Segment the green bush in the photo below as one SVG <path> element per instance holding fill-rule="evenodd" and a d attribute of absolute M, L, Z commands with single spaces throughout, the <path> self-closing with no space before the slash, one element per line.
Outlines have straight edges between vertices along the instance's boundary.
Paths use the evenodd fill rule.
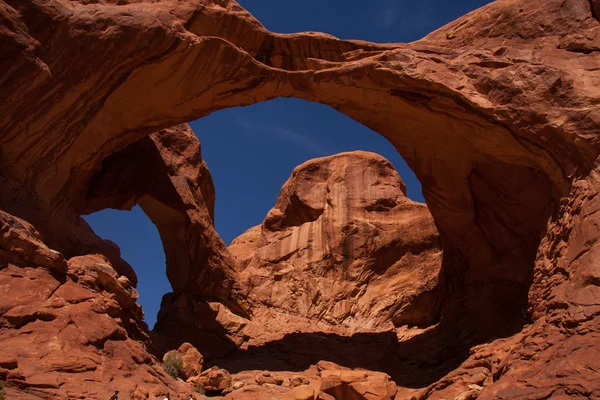
<path fill-rule="evenodd" d="M 194 384 L 193 387 L 196 393 L 203 395 L 206 393 L 206 392 L 203 386 Z"/>
<path fill-rule="evenodd" d="M 181 356 L 175 351 L 171 351 L 166 354 L 163 362 L 163 366 L 165 370 L 170 376 L 174 378 L 178 378 L 182 377 L 182 363 Z"/>
<path fill-rule="evenodd" d="M 0 400 L 4 400 L 6 399 L 6 395 L 4 389 L 4 383 L 2 382 L 0 382 Z"/>

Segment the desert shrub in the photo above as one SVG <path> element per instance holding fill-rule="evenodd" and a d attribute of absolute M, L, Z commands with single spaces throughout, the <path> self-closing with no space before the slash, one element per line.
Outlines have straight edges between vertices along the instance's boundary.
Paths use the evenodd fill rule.
<path fill-rule="evenodd" d="M 203 395 L 206 393 L 206 392 L 203 386 L 195 384 L 193 387 L 196 393 Z"/>
<path fill-rule="evenodd" d="M 0 400 L 5 400 L 6 398 L 6 394 L 4 390 L 4 383 L 2 382 L 0 382 Z"/>
<path fill-rule="evenodd" d="M 176 351 L 172 351 L 167 353 L 165 357 L 163 362 L 163 366 L 165 370 L 170 376 L 174 378 L 178 378 L 182 377 L 182 360 L 180 355 Z"/>

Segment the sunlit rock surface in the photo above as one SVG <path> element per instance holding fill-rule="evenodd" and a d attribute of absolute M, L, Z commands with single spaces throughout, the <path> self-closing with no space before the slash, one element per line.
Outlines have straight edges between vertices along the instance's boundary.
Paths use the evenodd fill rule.
<path fill-rule="evenodd" d="M 262 329 L 278 320 L 278 313 L 307 318 L 305 330 L 317 327 L 352 333 L 360 331 L 385 331 L 401 325 L 432 325 L 437 316 L 439 305 L 438 277 L 441 265 L 441 244 L 432 218 L 425 205 L 413 202 L 406 197 L 406 187 L 389 161 L 374 153 L 352 152 L 308 161 L 296 168 L 282 188 L 276 203 L 260 226 L 252 228 L 232 242 L 229 249 L 238 261 L 241 283 L 249 298 L 256 305 L 254 313 L 262 322 Z M 270 328 L 275 332 L 288 330 L 284 324 Z"/>

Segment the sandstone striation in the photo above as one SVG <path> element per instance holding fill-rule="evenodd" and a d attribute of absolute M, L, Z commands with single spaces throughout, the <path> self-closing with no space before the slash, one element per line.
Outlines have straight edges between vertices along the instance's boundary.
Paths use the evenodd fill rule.
<path fill-rule="evenodd" d="M 387 137 L 416 173 L 439 235 L 443 252 L 439 280 L 439 322 L 413 334 L 394 333 L 305 335 L 300 332 L 262 347 L 290 345 L 310 366 L 323 346 L 356 347 L 378 371 L 385 369 L 398 385 L 396 397 L 425 399 L 472 398 L 485 399 L 600 398 L 599 363 L 600 289 L 597 258 L 599 206 L 600 54 L 597 41 L 599 24 L 597 0 L 497 0 L 411 44 L 379 44 L 342 40 L 320 33 L 273 34 L 232 0 L 154 1 L 0 0 L 0 191 L 2 302 L 0 371 L 13 398 L 107 397 L 108 382 L 119 383 L 134 399 L 191 389 L 161 372 L 135 299 L 136 275 L 113 244 L 98 238 L 80 216 L 106 207 L 128 208 L 137 202 L 157 224 L 167 255 L 167 273 L 175 291 L 165 302 L 162 318 L 185 321 L 187 335 L 221 318 L 210 330 L 238 345 L 235 329 L 262 307 L 257 289 L 277 290 L 276 282 L 253 284 L 247 295 L 260 301 L 256 308 L 246 297 L 235 261 L 212 227 L 210 185 L 194 141 L 184 128 L 167 129 L 227 107 L 247 105 L 281 96 L 325 103 Z M 259 266 L 265 251 L 280 229 L 298 229 L 293 218 L 315 219 L 317 204 L 303 204 L 288 220 L 261 227 L 257 256 L 243 256 L 245 269 Z M 365 318 L 369 311 L 335 312 L 322 305 L 330 317 L 352 329 L 351 318 Z M 159 352 L 177 348 L 188 338 L 167 337 L 158 330 Z M 183 304 L 212 316 L 197 329 Z M 265 387 L 250 384 L 235 392 L 257 397 Z M 300 361 L 281 358 L 278 369 Z M 278 385 L 270 391 L 282 395 L 288 390 Z"/>
<path fill-rule="evenodd" d="M 304 332 L 318 326 L 321 330 L 334 329 L 338 332 L 377 331 L 386 331 L 402 325 L 430 326 L 434 323 L 439 308 L 438 277 L 441 265 L 441 250 L 439 236 L 426 206 L 409 200 L 406 196 L 405 185 L 389 161 L 374 153 L 352 152 L 308 161 L 297 167 L 282 188 L 276 203 L 260 226 L 252 228 L 232 242 L 228 249 L 236 257 L 240 271 L 240 281 L 248 297 L 254 305 L 253 311 L 262 331 L 280 332 L 290 330 L 288 321 L 282 324 L 280 313 L 307 319 Z"/>

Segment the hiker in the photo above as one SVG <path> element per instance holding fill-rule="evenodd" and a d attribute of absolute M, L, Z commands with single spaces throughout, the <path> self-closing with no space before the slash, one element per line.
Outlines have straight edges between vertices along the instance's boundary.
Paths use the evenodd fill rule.
<path fill-rule="evenodd" d="M 113 395 L 111 396 L 109 400 L 118 400 L 118 398 L 119 390 L 115 390 Z"/>
<path fill-rule="evenodd" d="M 192 394 L 189 395 L 189 400 L 195 400 Z"/>

